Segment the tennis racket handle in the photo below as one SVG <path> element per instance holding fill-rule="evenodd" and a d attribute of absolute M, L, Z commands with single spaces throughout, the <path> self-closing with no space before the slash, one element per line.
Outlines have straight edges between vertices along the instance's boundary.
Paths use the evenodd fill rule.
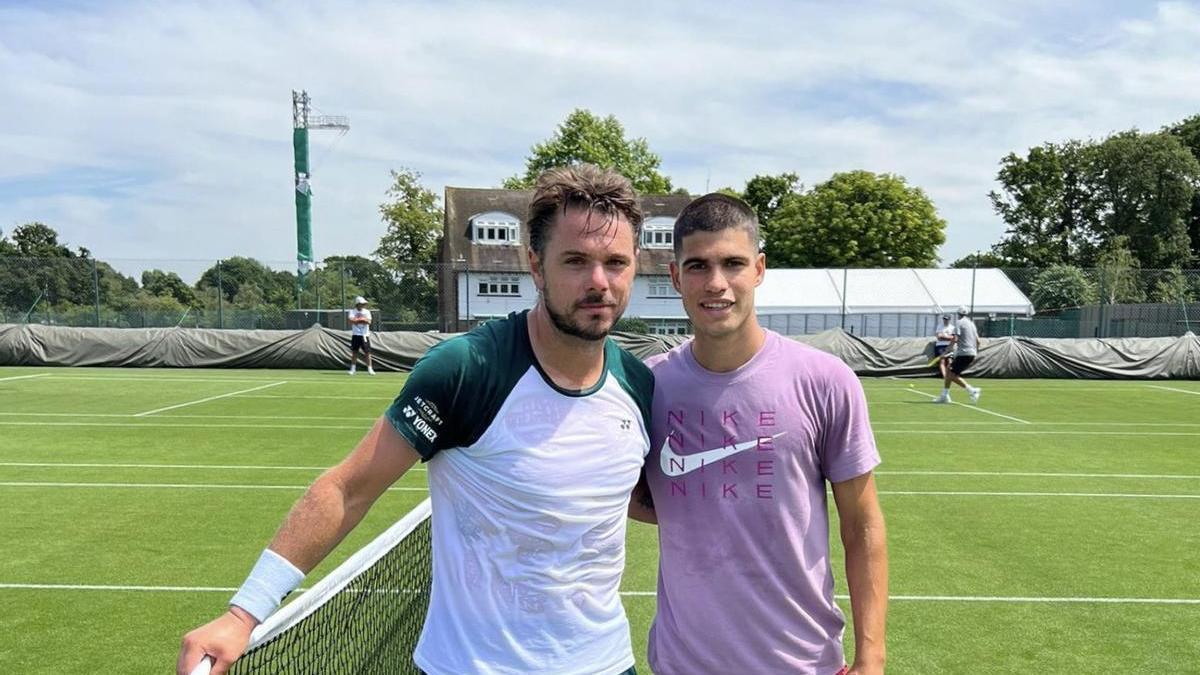
<path fill-rule="evenodd" d="M 190 673 L 190 675 L 209 675 L 214 664 L 214 659 L 206 654 Z"/>

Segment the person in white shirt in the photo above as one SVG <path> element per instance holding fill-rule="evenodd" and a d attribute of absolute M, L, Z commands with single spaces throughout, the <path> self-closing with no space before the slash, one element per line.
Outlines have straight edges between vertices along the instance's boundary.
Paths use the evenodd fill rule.
<path fill-rule="evenodd" d="M 941 394 L 934 402 L 939 403 L 951 403 L 950 394 L 951 383 L 957 383 L 968 391 L 970 401 L 976 404 L 981 394 L 981 388 L 972 386 L 962 377 L 962 373 L 976 358 L 978 346 L 978 333 L 975 325 L 968 315 L 970 311 L 964 306 L 960 306 L 957 311 L 958 317 L 954 340 L 955 347 L 949 369 L 944 373 L 944 388 Z"/>
<path fill-rule="evenodd" d="M 938 361 L 939 372 L 944 380 L 949 364 L 950 357 L 949 350 L 954 341 L 956 334 L 956 328 L 951 322 L 951 317 L 948 313 L 941 316 L 942 322 L 935 333 L 935 337 L 934 352 L 936 357 L 940 357 Z"/>
<path fill-rule="evenodd" d="M 372 320 L 371 312 L 366 308 L 367 300 L 361 296 L 356 296 L 354 309 L 348 311 L 348 320 L 351 326 L 351 355 L 349 371 L 350 375 L 355 375 L 359 351 L 363 353 L 367 367 L 368 375 L 375 375 L 372 365 L 372 359 L 370 345 L 370 327 Z"/>

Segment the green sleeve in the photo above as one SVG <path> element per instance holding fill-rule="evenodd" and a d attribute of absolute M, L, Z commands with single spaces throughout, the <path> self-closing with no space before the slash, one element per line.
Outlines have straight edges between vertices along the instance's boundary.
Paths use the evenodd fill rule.
<path fill-rule="evenodd" d="M 634 399 L 642 416 L 647 435 L 651 429 L 651 407 L 654 391 L 654 376 L 647 366 L 631 354 L 620 348 L 611 339 L 605 347 L 609 350 L 607 359 L 610 371 L 618 380 L 623 389 Z"/>
<path fill-rule="evenodd" d="M 432 458 L 438 451 L 464 445 L 464 420 L 468 418 L 463 409 L 471 397 L 468 389 L 469 375 L 477 358 L 471 341 L 462 336 L 447 340 L 433 347 L 416 363 L 400 393 L 385 413 L 391 424 L 425 460 Z"/>

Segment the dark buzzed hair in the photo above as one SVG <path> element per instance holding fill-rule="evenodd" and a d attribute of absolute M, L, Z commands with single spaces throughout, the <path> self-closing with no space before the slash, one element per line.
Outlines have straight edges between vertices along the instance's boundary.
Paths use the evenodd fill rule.
<path fill-rule="evenodd" d="M 639 244 L 641 228 L 644 217 L 640 203 L 629 179 L 618 173 L 589 164 L 578 164 L 546 170 L 537 180 L 528 213 L 529 246 L 539 257 L 543 256 L 550 229 L 556 217 L 570 209 L 579 209 L 602 217 L 597 229 L 605 227 L 621 214 L 625 217 L 633 228 L 635 250 Z"/>
<path fill-rule="evenodd" d="M 741 199 L 722 193 L 710 193 L 694 200 L 685 207 L 676 220 L 674 227 L 673 242 L 675 256 L 680 255 L 683 239 L 694 232 L 718 232 L 728 229 L 741 229 L 748 233 L 755 248 L 759 248 L 759 225 L 757 217 L 752 208 Z"/>

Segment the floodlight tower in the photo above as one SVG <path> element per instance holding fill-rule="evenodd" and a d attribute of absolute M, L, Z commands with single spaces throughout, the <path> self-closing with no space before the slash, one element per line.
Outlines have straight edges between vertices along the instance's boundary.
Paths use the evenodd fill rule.
<path fill-rule="evenodd" d="M 309 167 L 308 144 L 308 130 L 313 129 L 325 129 L 336 130 L 343 134 L 349 131 L 348 118 L 341 116 L 310 115 L 310 98 L 306 91 L 293 91 L 293 130 L 295 194 L 297 235 L 297 250 L 298 278 L 302 284 L 305 275 L 314 268 L 311 229 L 311 175 Z"/>

